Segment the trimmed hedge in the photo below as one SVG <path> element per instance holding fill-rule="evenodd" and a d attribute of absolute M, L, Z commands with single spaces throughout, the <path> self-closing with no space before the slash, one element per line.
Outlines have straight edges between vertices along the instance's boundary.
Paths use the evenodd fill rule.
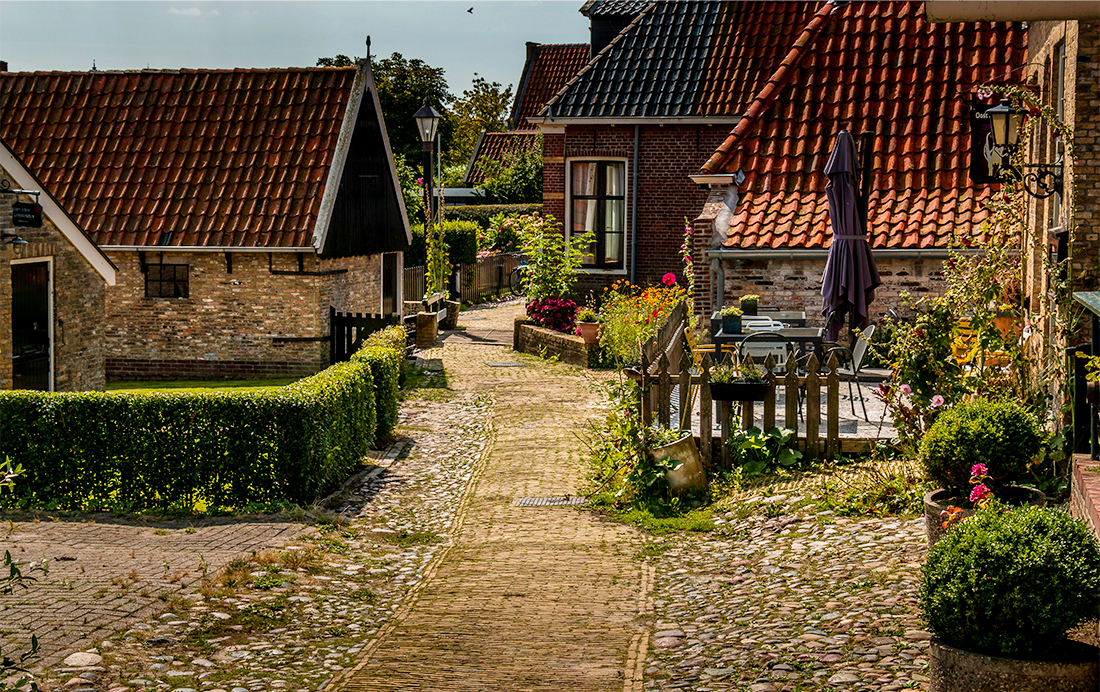
<path fill-rule="evenodd" d="M 398 356 L 399 376 L 399 384 L 403 384 L 406 378 L 408 364 L 406 356 L 409 334 L 405 326 L 398 324 L 372 333 L 365 340 L 362 348 L 389 348 Z"/>
<path fill-rule="evenodd" d="M 476 223 L 483 229 L 489 228 L 491 219 L 495 216 L 502 213 L 508 216 L 518 216 L 531 214 L 536 212 L 542 213 L 542 203 L 529 203 L 527 204 L 495 204 L 473 205 L 461 205 L 445 207 L 444 214 L 446 220 L 455 220 L 472 221 Z"/>
<path fill-rule="evenodd" d="M 447 249 L 449 261 L 453 265 L 473 263 L 477 261 L 477 238 L 479 227 L 476 223 L 461 220 L 445 219 L 443 223 L 444 243 Z M 426 242 L 423 224 L 415 224 L 412 228 L 413 240 L 405 257 L 406 266 L 423 266 L 426 261 Z"/>
<path fill-rule="evenodd" d="M 240 508 L 252 503 L 293 502 L 310 503 L 335 488 L 352 473 L 374 442 L 388 440 L 397 421 L 398 382 L 404 357 L 405 329 L 399 325 L 378 333 L 349 362 L 336 364 L 315 375 L 279 389 L 239 392 L 223 391 L 166 393 L 120 392 L 54 393 L 18 391 L 0 393 L 0 439 L 3 453 L 26 470 L 5 500 L 17 506 L 85 511 L 129 511 L 163 508 L 210 510 Z"/>

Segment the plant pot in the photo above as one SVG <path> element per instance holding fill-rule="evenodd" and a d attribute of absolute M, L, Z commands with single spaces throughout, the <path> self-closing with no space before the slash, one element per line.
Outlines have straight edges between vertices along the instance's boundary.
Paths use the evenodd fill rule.
<path fill-rule="evenodd" d="M 740 306 L 744 315 L 751 316 L 757 316 L 758 312 L 758 301 L 749 301 L 741 300 Z"/>
<path fill-rule="evenodd" d="M 707 486 L 706 476 L 698 449 L 693 435 L 690 433 L 673 443 L 652 449 L 649 454 L 655 461 L 668 457 L 681 462 L 678 468 L 665 474 L 665 479 L 674 494 L 679 495 L 689 492 L 704 490 Z"/>
<path fill-rule="evenodd" d="M 722 331 L 726 334 L 741 334 L 741 315 L 722 315 Z"/>
<path fill-rule="evenodd" d="M 1098 659 L 1100 652 L 1096 647 L 1070 640 L 1058 645 L 1058 660 L 1038 661 L 1005 658 L 975 653 L 947 645 L 934 637 L 931 641 L 929 673 L 930 681 L 930 692 L 1096 692 L 1098 683 Z"/>
<path fill-rule="evenodd" d="M 577 325 L 581 336 L 586 344 L 595 344 L 598 340 L 598 322 L 578 322 Z"/>
<path fill-rule="evenodd" d="M 721 401 L 763 401 L 772 385 L 767 382 L 710 382 L 711 399 Z"/>
<path fill-rule="evenodd" d="M 940 513 L 958 500 L 950 491 L 940 488 L 926 493 L 923 499 L 926 533 L 929 546 L 934 545 L 947 530 L 943 528 Z M 1043 506 L 1046 502 L 1046 497 L 1044 493 L 1034 488 L 1013 485 L 1004 487 L 994 494 L 997 498 L 1011 505 L 1020 506 L 1028 505 Z M 973 510 L 964 509 L 960 512 L 963 518 L 973 515 Z"/>

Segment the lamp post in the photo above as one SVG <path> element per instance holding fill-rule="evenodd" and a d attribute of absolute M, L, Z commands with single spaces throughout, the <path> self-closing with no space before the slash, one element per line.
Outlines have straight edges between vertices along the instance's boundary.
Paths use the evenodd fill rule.
<path fill-rule="evenodd" d="M 432 179 L 432 150 L 437 128 L 442 115 L 431 106 L 428 96 L 423 99 L 423 105 L 414 115 L 422 144 L 424 168 L 424 179 L 428 196 L 428 218 L 430 224 L 434 219 L 436 214 L 434 189 Z"/>
<path fill-rule="evenodd" d="M 1010 99 L 1004 98 L 1000 104 L 987 110 L 991 125 L 994 144 L 1004 152 L 999 173 L 1000 178 L 1007 181 L 1013 178 L 1021 179 L 1024 189 L 1032 196 L 1041 200 L 1056 194 L 1061 196 L 1063 188 L 1063 162 L 1061 156 L 1052 164 L 1028 164 L 1021 166 L 1025 169 L 1033 169 L 1029 172 L 1021 172 L 1014 169 L 1009 162 L 1010 158 L 1020 147 L 1019 139 L 1027 113 L 1025 109 L 1012 107 Z"/>

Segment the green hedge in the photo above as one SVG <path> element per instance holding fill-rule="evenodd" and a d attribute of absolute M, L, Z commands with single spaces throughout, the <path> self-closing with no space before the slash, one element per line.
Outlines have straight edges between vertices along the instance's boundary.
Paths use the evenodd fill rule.
<path fill-rule="evenodd" d="M 348 362 L 339 364 L 283 388 L 242 392 L 221 391 L 173 393 L 97 392 L 69 394 L 17 391 L 0 393 L 0 438 L 3 453 L 26 469 L 7 499 L 17 506 L 60 509 L 125 511 L 164 508 L 210 510 L 239 508 L 248 504 L 287 501 L 307 504 L 335 488 L 353 471 L 379 435 L 390 436 L 397 419 L 397 384 L 404 355 L 404 327 L 393 327 L 377 338 L 375 343 Z M 400 339 L 400 353 L 391 345 Z"/>
<path fill-rule="evenodd" d="M 463 205 L 444 207 L 445 220 L 460 220 L 476 222 L 483 230 L 489 228 L 492 217 L 502 213 L 508 216 L 520 216 L 542 211 L 542 204 L 536 203 L 529 203 L 525 204 L 503 204 Z"/>
<path fill-rule="evenodd" d="M 449 261 L 453 265 L 474 263 L 477 259 L 477 237 L 480 227 L 475 223 L 468 221 L 447 219 L 443 222 L 444 242 L 447 248 Z M 426 261 L 426 242 L 423 224 L 414 224 L 412 228 L 413 241 L 405 255 L 405 266 L 423 266 Z"/>

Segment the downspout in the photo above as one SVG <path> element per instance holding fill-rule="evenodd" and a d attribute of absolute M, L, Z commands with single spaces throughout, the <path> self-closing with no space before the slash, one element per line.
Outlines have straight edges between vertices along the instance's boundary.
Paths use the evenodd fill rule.
<path fill-rule="evenodd" d="M 632 180 L 633 184 L 632 197 L 631 228 L 630 271 L 629 276 L 630 284 L 635 286 L 635 271 L 637 240 L 637 217 L 639 168 L 638 164 L 639 156 L 640 124 L 634 124 L 634 131 L 633 156 L 633 173 Z"/>

